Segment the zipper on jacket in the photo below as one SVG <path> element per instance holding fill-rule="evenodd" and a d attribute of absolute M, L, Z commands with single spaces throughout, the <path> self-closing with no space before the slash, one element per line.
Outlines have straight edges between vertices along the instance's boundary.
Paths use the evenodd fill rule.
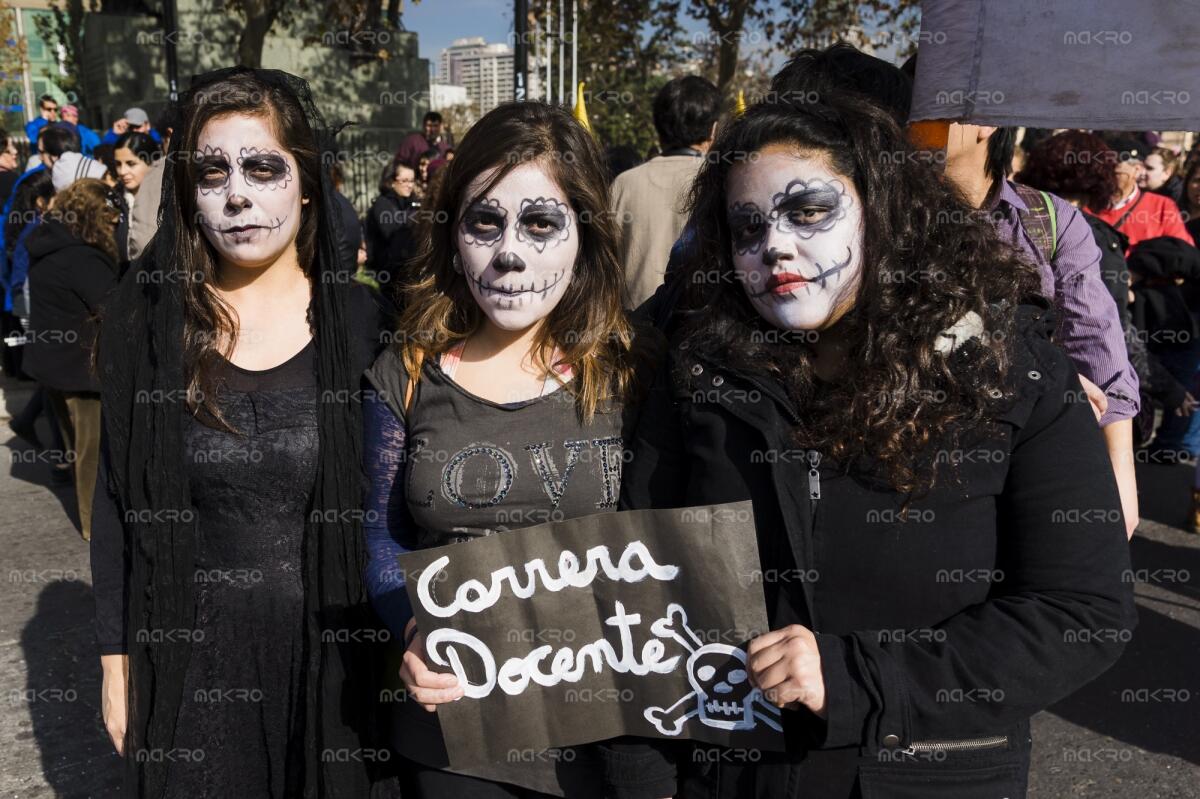
<path fill-rule="evenodd" d="M 1008 735 L 998 735 L 979 738 L 952 740 L 912 741 L 907 749 L 902 750 L 905 754 L 912 755 L 938 751 L 951 752 L 974 751 L 1008 746 Z"/>
<path fill-rule="evenodd" d="M 816 450 L 807 450 L 806 455 L 809 466 L 808 477 L 809 497 L 814 503 L 821 498 L 820 474 L 818 468 L 821 458 L 821 453 Z"/>

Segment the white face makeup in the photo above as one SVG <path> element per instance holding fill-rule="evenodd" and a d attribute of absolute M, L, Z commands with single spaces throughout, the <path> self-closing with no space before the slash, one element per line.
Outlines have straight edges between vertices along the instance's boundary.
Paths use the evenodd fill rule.
<path fill-rule="evenodd" d="M 483 196 L 477 195 L 494 173 L 493 169 L 478 176 L 468 189 L 456 231 L 455 244 L 470 291 L 489 320 L 503 330 L 523 330 L 545 318 L 561 300 L 571 280 L 579 245 L 578 219 L 563 191 L 551 178 L 543 165 L 533 161 L 517 166 Z"/>
<path fill-rule="evenodd" d="M 820 330 L 833 324 L 849 309 L 861 280 L 862 222 L 861 203 L 850 179 L 832 172 L 822 159 L 799 155 L 792 147 L 771 145 L 758 152 L 756 158 L 733 167 L 727 180 L 727 215 L 732 237 L 732 256 L 736 276 L 759 315 L 777 328 L 789 330 Z"/>
<path fill-rule="evenodd" d="M 200 135 L 195 156 L 197 180 L 195 191 L 201 229 L 222 260 L 239 267 L 254 268 L 273 264 L 287 248 L 293 245 L 300 226 L 302 200 L 298 166 L 294 158 L 275 137 L 265 116 L 230 115 L 214 119 L 206 124 Z"/>

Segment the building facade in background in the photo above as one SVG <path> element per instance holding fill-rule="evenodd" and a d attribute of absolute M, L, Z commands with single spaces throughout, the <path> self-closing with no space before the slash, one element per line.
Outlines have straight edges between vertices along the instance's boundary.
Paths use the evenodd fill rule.
<path fill-rule="evenodd" d="M 443 85 L 458 86 L 465 88 L 468 101 L 479 115 L 483 115 L 500 104 L 514 100 L 513 64 L 514 60 L 513 50 L 509 45 L 501 43 L 488 43 L 481 37 L 456 39 L 451 46 L 442 50 L 437 61 L 436 82 Z"/>
<path fill-rule="evenodd" d="M 23 136 L 24 124 L 37 114 L 38 98 L 45 94 L 52 95 L 60 105 L 79 102 L 77 97 L 69 96 L 59 89 L 50 76 L 61 73 L 60 53 L 40 36 L 35 21 L 38 17 L 51 18 L 49 0 L 5 0 L 0 12 L 8 17 L 6 26 L 11 42 L 4 42 L 3 46 L 10 52 L 23 51 L 23 58 L 12 59 L 11 63 L 6 62 L 0 81 L 3 93 L 2 113 L 0 127 L 18 137 Z"/>

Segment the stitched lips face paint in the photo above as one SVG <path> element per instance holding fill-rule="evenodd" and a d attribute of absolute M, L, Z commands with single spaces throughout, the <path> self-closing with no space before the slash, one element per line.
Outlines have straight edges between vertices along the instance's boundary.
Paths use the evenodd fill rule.
<path fill-rule="evenodd" d="M 568 200 L 541 163 L 531 162 L 516 167 L 483 196 L 478 195 L 495 171 L 482 172 L 469 187 L 456 231 L 456 246 L 471 293 L 491 322 L 504 330 L 523 330 L 545 318 L 561 300 L 571 279 L 579 245 L 578 220 Z"/>
<path fill-rule="evenodd" d="M 737 278 L 758 313 L 776 328 L 797 330 L 819 330 L 837 322 L 850 306 L 861 281 L 862 219 L 860 200 L 850 179 L 832 172 L 822 159 L 802 156 L 789 146 L 771 145 L 758 152 L 758 158 L 732 167 L 727 182 L 727 214 L 732 240 L 732 257 Z"/>
<path fill-rule="evenodd" d="M 293 243 L 299 230 L 302 202 L 298 167 L 294 158 L 274 136 L 265 117 L 230 115 L 210 120 L 200 134 L 195 155 L 196 199 L 201 229 L 222 260 L 237 266 L 252 268 L 270 265 Z"/>

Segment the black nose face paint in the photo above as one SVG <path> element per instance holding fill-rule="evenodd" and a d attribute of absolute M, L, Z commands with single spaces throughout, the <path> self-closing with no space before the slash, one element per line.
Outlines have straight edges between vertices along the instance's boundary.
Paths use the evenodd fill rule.
<path fill-rule="evenodd" d="M 524 260 L 517 254 L 509 251 L 505 251 L 497 255 L 493 263 L 494 267 L 498 272 L 505 273 L 514 271 L 519 272 L 523 272 L 526 267 Z"/>
<path fill-rule="evenodd" d="M 763 255 L 763 263 L 768 266 L 772 266 L 779 262 L 784 257 L 785 253 L 781 250 L 771 246 Z"/>

